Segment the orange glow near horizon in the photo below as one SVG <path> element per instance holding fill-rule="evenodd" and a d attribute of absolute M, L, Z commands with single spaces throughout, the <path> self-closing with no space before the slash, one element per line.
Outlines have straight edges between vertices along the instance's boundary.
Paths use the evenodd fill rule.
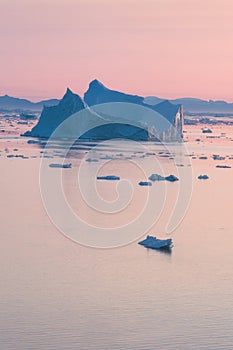
<path fill-rule="evenodd" d="M 188 97 L 196 97 L 206 99 L 223 99 L 233 102 L 233 47 L 232 43 L 233 33 L 233 0 L 123 0 L 44 0 L 1 0 L 0 5 L 1 19 L 0 23 L 1 43 L 0 47 L 1 57 L 1 74 L 0 95 L 6 94 L 36 100 L 63 96 L 67 85 L 74 91 L 82 95 L 91 80 L 97 78 L 110 88 L 130 93 L 139 94 L 144 96 L 153 95 L 165 98 Z"/>

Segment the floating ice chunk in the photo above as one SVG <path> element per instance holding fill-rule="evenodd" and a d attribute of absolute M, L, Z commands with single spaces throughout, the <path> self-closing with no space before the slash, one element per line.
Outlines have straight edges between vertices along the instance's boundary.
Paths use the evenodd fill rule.
<path fill-rule="evenodd" d="M 101 159 L 111 160 L 114 158 L 111 156 L 106 155 L 101 157 L 99 158 Z"/>
<path fill-rule="evenodd" d="M 231 168 L 231 166 L 223 165 L 217 165 L 216 168 Z"/>
<path fill-rule="evenodd" d="M 108 175 L 106 176 L 97 176 L 97 180 L 120 180 L 120 177 L 118 176 L 112 175 Z"/>
<path fill-rule="evenodd" d="M 173 247 L 173 243 L 171 238 L 162 240 L 163 239 L 158 239 L 155 237 L 147 235 L 147 238 L 144 240 L 137 243 L 141 245 L 142 245 L 147 248 L 156 249 L 170 249 Z"/>
<path fill-rule="evenodd" d="M 86 162 L 98 162 L 98 160 L 96 159 L 88 158 L 87 157 Z"/>
<path fill-rule="evenodd" d="M 149 176 L 149 180 L 154 181 L 164 181 L 165 179 L 166 178 L 158 174 L 152 174 Z"/>
<path fill-rule="evenodd" d="M 198 179 L 202 180 L 209 179 L 208 175 L 200 175 L 199 174 Z"/>
<path fill-rule="evenodd" d="M 151 152 L 146 152 L 145 154 L 146 156 L 150 156 L 155 155 L 155 153 Z"/>
<path fill-rule="evenodd" d="M 217 155 L 214 154 L 213 157 L 214 160 L 225 160 L 225 157 Z"/>
<path fill-rule="evenodd" d="M 70 163 L 65 164 L 51 163 L 49 166 L 52 168 L 71 168 L 72 166 L 72 164 Z"/>
<path fill-rule="evenodd" d="M 28 122 L 26 121 L 18 121 L 17 124 L 22 125 L 28 125 Z M 14 125 L 9 125 L 12 126 Z"/>
<path fill-rule="evenodd" d="M 148 181 L 140 181 L 138 184 L 141 186 L 152 186 L 152 182 Z"/>
<path fill-rule="evenodd" d="M 30 144 L 36 144 L 40 143 L 40 140 L 28 140 L 27 143 Z"/>
<path fill-rule="evenodd" d="M 210 129 L 204 129 L 203 128 L 202 133 L 212 133 L 212 130 Z"/>
<path fill-rule="evenodd" d="M 180 180 L 174 175 L 170 175 L 165 177 L 158 174 L 152 174 L 151 176 L 150 174 L 149 180 L 154 181 L 166 181 L 164 180 L 168 181 L 173 182 Z"/>
<path fill-rule="evenodd" d="M 172 182 L 178 181 L 179 180 L 176 176 L 172 175 L 168 175 L 170 176 L 165 177 L 165 180 Z"/>

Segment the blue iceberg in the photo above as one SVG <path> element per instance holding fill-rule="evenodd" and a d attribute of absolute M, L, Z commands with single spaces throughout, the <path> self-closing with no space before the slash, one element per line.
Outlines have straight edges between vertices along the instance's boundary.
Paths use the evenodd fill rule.
<path fill-rule="evenodd" d="M 138 244 L 142 245 L 147 248 L 154 249 L 170 249 L 173 247 L 173 243 L 171 238 L 165 239 L 157 239 L 157 238 L 153 236 L 147 235 L 146 239 L 142 241 L 138 242 Z"/>

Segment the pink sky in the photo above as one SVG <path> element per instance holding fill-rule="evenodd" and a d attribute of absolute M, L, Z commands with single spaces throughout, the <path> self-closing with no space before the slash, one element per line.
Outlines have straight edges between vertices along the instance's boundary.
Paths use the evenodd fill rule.
<path fill-rule="evenodd" d="M 131 93 L 169 98 L 188 96 L 210 99 L 225 99 L 233 102 L 233 0 L 57 0 L 0 0 L 0 70 L 0 95 L 7 94 L 36 100 L 44 98 L 56 97 L 60 98 L 64 93 L 67 86 L 81 95 L 87 89 L 89 80 L 97 78 L 108 87 Z"/>

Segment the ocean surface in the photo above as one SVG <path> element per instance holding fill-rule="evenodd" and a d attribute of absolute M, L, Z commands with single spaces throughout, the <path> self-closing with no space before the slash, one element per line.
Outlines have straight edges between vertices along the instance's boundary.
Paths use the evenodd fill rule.
<path fill-rule="evenodd" d="M 185 140 L 186 154 L 180 154 L 175 149 L 171 152 L 160 145 L 150 142 L 139 147 L 145 147 L 145 151 L 139 151 L 130 144 L 96 145 L 89 143 L 79 143 L 69 153 L 67 163 L 72 163 L 72 169 L 62 169 L 62 187 L 71 208 L 76 214 L 93 227 L 105 227 L 109 232 L 117 225 L 122 227 L 144 213 L 149 195 L 155 215 L 154 224 L 144 232 L 134 232 L 129 225 L 129 242 L 115 248 L 107 249 L 88 247 L 85 241 L 85 234 L 69 237 L 61 232 L 54 224 L 49 211 L 45 209 L 41 196 L 41 161 L 45 153 L 43 143 L 31 144 L 18 135 L 32 126 L 18 124 L 17 119 L 0 119 L 1 136 L 0 173 L 1 215 L 0 274 L 1 278 L 0 299 L 0 350 L 7 350 L 164 350 L 188 350 L 197 349 L 220 350 L 233 349 L 233 253 L 232 192 L 233 168 L 216 168 L 216 164 L 233 166 L 233 126 L 211 124 L 212 134 L 202 134 L 203 125 L 186 126 Z M 170 234 L 166 235 L 166 228 L 180 190 L 180 183 L 155 183 L 150 187 L 140 187 L 137 183 L 160 169 L 167 175 L 192 169 L 192 179 L 189 170 L 186 190 L 192 196 L 184 199 L 186 205 L 180 214 L 181 221 Z M 131 196 L 128 203 L 123 197 L 124 208 L 117 213 L 106 210 L 103 214 L 85 204 L 85 200 L 96 205 L 92 180 L 105 204 L 111 205 L 120 195 L 129 194 L 126 190 L 117 192 L 117 184 L 113 181 L 94 181 L 97 170 L 102 175 L 111 174 L 118 175 L 132 184 Z M 175 243 L 171 253 L 146 249 L 136 243 L 148 233 L 160 237 L 171 237 Z M 60 145 L 55 143 L 51 158 L 45 158 L 51 163 L 57 161 L 61 155 Z M 78 175 L 81 165 L 84 166 L 81 179 L 84 199 L 80 193 Z M 197 180 L 199 174 L 208 174 L 209 180 Z M 148 227 L 143 216 L 138 227 Z M 213 160 L 214 153 L 226 158 L 221 160 Z M 60 169 L 49 169 L 49 175 L 54 174 Z M 161 199 L 164 187 L 166 191 L 165 202 Z M 74 242 L 74 237 L 82 243 Z M 155 159 L 159 166 L 154 166 Z M 96 161 L 85 161 L 89 158 Z M 98 247 L 98 236 L 95 242 Z"/>

